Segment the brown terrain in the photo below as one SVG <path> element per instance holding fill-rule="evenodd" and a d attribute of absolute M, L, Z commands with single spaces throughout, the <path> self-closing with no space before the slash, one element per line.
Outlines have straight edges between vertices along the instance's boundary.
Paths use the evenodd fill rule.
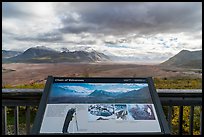
<path fill-rule="evenodd" d="M 74 64 L 76 63 L 50 63 L 36 64 L 16 63 L 12 63 L 10 64 L 2 64 L 2 85 L 14 85 L 25 84 L 38 83 L 45 82 L 48 75 L 64 77 L 156 77 L 160 78 L 165 77 L 176 77 L 189 76 L 202 77 L 202 74 L 195 73 L 189 73 L 183 72 L 179 70 L 178 71 L 172 70 L 165 70 L 156 65 L 140 65 L 136 64 L 114 63 L 92 63 L 86 64 L 80 63 Z"/>

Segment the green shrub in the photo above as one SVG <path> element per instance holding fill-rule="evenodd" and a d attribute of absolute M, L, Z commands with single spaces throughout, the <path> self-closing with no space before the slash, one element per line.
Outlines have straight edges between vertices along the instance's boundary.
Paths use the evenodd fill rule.
<path fill-rule="evenodd" d="M 154 78 L 154 83 L 156 88 L 159 89 L 202 89 L 202 79 L 200 78 L 193 78 L 195 79 L 191 78 L 167 78 L 169 79 L 165 78 Z"/>

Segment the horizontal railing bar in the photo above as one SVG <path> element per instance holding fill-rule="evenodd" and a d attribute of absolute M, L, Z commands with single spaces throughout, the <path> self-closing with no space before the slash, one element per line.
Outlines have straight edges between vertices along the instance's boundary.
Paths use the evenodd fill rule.
<path fill-rule="evenodd" d="M 202 89 L 187 89 L 189 90 L 183 89 L 157 89 L 158 94 L 160 98 L 162 105 L 202 105 Z M 43 89 L 2 89 L 2 105 L 5 106 L 16 106 L 17 104 L 20 105 L 32 105 L 30 106 L 38 105 L 41 97 L 42 95 Z M 193 92 L 194 90 L 195 92 L 195 93 Z M 180 91 L 179 93 L 177 92 Z"/>
<path fill-rule="evenodd" d="M 155 90 L 159 93 L 189 93 L 187 94 L 194 93 L 202 93 L 202 89 L 157 89 Z M 15 93 L 20 92 L 18 93 L 24 92 L 22 93 L 28 92 L 28 93 L 32 92 L 36 93 L 43 92 L 43 89 L 15 89 L 3 88 L 2 91 L 2 93 Z"/>
<path fill-rule="evenodd" d="M 187 106 L 192 105 L 197 106 L 201 106 L 202 104 L 202 97 L 198 98 L 177 98 L 159 97 L 162 105 L 170 105 L 175 106 L 180 105 Z"/>
<path fill-rule="evenodd" d="M 40 102 L 40 99 L 34 100 L 8 100 L 2 99 L 2 106 L 38 106 Z"/>
<path fill-rule="evenodd" d="M 29 98 L 27 99 L 38 97 L 42 95 L 43 89 L 2 89 L 2 94 L 3 98 L 10 98 L 14 97 L 17 98 L 15 97 L 21 98 L 22 96 L 20 95 L 23 95 L 23 98 Z M 173 97 L 177 96 L 177 97 L 179 96 L 184 97 L 188 96 L 192 97 L 196 96 L 198 97 L 202 96 L 202 89 L 157 89 L 158 94 L 163 97 L 168 96 L 168 97 L 172 96 Z"/>
<path fill-rule="evenodd" d="M 190 94 L 193 93 L 191 94 L 198 93 L 202 93 L 202 89 L 157 89 L 155 90 L 159 93 L 186 93 Z"/>

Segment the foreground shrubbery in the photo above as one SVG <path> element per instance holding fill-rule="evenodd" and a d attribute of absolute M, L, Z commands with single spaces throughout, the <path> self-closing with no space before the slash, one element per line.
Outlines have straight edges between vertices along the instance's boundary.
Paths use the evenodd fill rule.
<path fill-rule="evenodd" d="M 19 134 L 24 135 L 22 134 L 26 134 L 26 108 L 25 106 L 20 106 L 19 109 Z M 8 133 L 6 134 L 10 135 L 13 135 L 14 133 L 14 107 L 7 107 L 7 123 Z M 37 109 L 38 107 L 36 106 L 34 107 L 30 107 L 30 118 L 31 128 L 32 126 L 36 115 Z"/>
<path fill-rule="evenodd" d="M 154 83 L 156 88 L 159 89 L 202 89 L 202 79 L 200 78 L 154 78 Z"/>
<path fill-rule="evenodd" d="M 43 89 L 45 85 L 44 83 L 35 83 L 33 84 L 26 84 L 13 86 L 11 85 L 5 85 L 1 88 L 8 88 L 21 89 Z"/>
<path fill-rule="evenodd" d="M 190 106 L 184 106 L 183 109 L 183 122 L 182 126 L 183 130 L 182 133 L 185 135 L 189 135 L 190 121 L 189 122 L 190 116 Z M 172 111 L 172 134 L 178 134 L 179 122 L 179 107 L 177 106 L 173 106 Z M 199 109 L 202 109 L 198 106 L 195 106 L 194 109 L 194 119 L 193 124 L 194 128 L 193 133 L 195 135 L 199 135 L 200 133 L 200 114 L 201 110 Z M 163 106 L 163 109 L 166 116 L 168 115 L 168 108 L 167 106 Z"/>
<path fill-rule="evenodd" d="M 153 79 L 154 81 L 155 87 L 158 89 L 202 89 L 202 79 L 200 78 L 155 78 Z M 23 90 L 23 88 L 27 89 L 25 88 L 36 89 L 40 89 L 44 88 L 45 84 L 46 83 L 34 83 L 32 84 L 26 84 L 13 86 L 11 85 L 3 85 L 2 89 L 3 88 L 22 88 Z"/>

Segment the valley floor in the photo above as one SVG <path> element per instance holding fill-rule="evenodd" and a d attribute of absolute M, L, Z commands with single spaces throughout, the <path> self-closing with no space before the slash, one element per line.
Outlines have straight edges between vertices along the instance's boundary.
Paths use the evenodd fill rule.
<path fill-rule="evenodd" d="M 181 77 L 185 77 L 202 78 L 202 71 L 201 69 L 201 73 L 198 73 L 193 71 L 187 72 L 183 70 L 183 72 L 181 69 L 175 70 L 167 70 L 163 69 L 157 65 L 141 65 L 137 64 L 119 63 L 91 63 L 87 64 L 83 63 L 46 63 L 36 64 L 16 63 L 12 63 L 10 64 L 2 64 L 2 85 L 13 85 L 26 84 L 39 83 L 43 83 L 45 82 L 48 75 L 64 77 L 147 77 L 162 78 Z"/>

